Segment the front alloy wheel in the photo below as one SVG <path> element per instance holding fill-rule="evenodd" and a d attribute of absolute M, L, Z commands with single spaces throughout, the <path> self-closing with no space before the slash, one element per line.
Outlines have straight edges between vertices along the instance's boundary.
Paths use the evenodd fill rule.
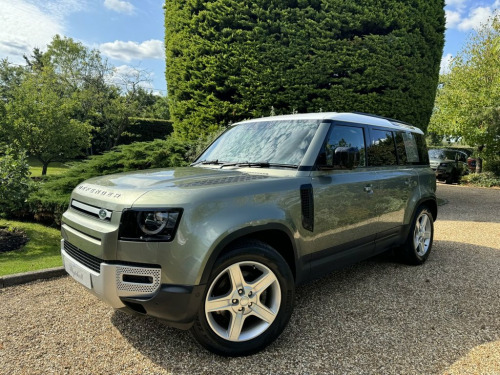
<path fill-rule="evenodd" d="M 207 291 L 192 330 L 194 337 L 206 348 L 217 354 L 232 356 L 248 355 L 259 351 L 276 339 L 287 324 L 293 310 L 294 282 L 288 263 L 274 249 L 259 241 L 246 241 L 223 256 L 216 263 L 208 282 Z"/>
<path fill-rule="evenodd" d="M 205 312 L 208 323 L 214 332 L 222 338 L 234 342 L 246 341 L 261 335 L 274 321 L 281 305 L 281 289 L 276 275 L 267 267 L 260 263 L 252 261 L 235 263 L 221 272 L 211 284 L 205 302 Z"/>

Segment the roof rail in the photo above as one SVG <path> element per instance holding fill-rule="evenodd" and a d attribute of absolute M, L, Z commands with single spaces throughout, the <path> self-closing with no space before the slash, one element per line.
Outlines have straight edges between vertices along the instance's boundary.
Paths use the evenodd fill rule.
<path fill-rule="evenodd" d="M 355 114 L 362 115 L 376 118 L 388 120 L 388 121 L 406 125 L 413 127 L 415 127 L 415 126 L 409 123 L 403 121 L 390 118 L 378 115 L 367 113 L 355 111 L 351 113 Z"/>

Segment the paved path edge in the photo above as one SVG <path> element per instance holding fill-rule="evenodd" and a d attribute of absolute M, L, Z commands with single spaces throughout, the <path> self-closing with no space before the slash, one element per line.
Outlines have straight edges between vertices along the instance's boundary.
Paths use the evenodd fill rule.
<path fill-rule="evenodd" d="M 18 285 L 27 283 L 38 280 L 44 279 L 48 279 L 67 275 L 67 273 L 63 267 L 55 267 L 55 268 L 33 271 L 4 276 L 0 277 L 0 289 L 6 287 Z"/>

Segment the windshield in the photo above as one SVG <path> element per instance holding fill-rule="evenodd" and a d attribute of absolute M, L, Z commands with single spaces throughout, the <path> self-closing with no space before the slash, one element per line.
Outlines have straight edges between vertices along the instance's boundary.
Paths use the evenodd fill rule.
<path fill-rule="evenodd" d="M 432 149 L 434 150 L 429 150 L 429 154 L 430 158 L 435 159 L 447 159 L 454 160 L 455 156 L 455 152 L 446 150 L 436 149 Z"/>
<path fill-rule="evenodd" d="M 274 121 L 263 121 L 249 122 L 234 126 L 224 133 L 198 158 L 196 162 L 233 163 L 266 163 L 298 166 L 302 159 L 321 121 L 317 120 L 288 120 Z"/>

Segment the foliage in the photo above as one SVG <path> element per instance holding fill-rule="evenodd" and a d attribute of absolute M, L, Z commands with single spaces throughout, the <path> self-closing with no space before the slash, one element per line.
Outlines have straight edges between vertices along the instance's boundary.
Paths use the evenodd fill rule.
<path fill-rule="evenodd" d="M 229 123 L 251 117 L 298 112 L 337 111 L 363 111 L 396 118 L 412 123 L 425 130 L 432 111 L 444 39 L 444 0 L 416 0 L 411 2 L 370 0 L 355 2 L 348 0 L 314 0 L 258 1 L 216 0 L 205 2 L 197 0 L 165 0 L 166 47 L 168 94 L 175 133 L 186 139 L 195 139 Z"/>
<path fill-rule="evenodd" d="M 184 166 L 189 164 L 187 154 L 192 144 L 183 142 L 171 137 L 166 140 L 156 140 L 152 142 L 137 142 L 130 145 L 119 146 L 108 152 L 101 155 L 91 157 L 87 160 L 73 164 L 64 175 L 50 177 L 38 191 L 31 195 L 28 200 L 29 207 L 36 220 L 59 224 L 61 215 L 68 207 L 70 193 L 78 184 L 87 179 L 96 176 L 128 171 L 135 170 Z"/>
<path fill-rule="evenodd" d="M 6 143 L 7 135 L 5 126 L 6 114 L 6 110 L 5 106 L 8 101 L 12 100 L 13 94 L 13 90 L 21 84 L 25 74 L 25 69 L 21 67 L 12 65 L 9 63 L 8 59 L 1 59 L 0 62 L 0 148 L 6 147 Z"/>
<path fill-rule="evenodd" d="M 70 120 L 90 125 L 92 129 L 90 146 L 87 150 L 88 154 L 102 153 L 121 143 L 121 137 L 127 134 L 127 128 L 133 124 L 131 117 L 156 117 L 165 119 L 169 117 L 167 99 L 152 94 L 140 86 L 149 80 L 147 71 L 132 68 L 125 71 L 113 68 L 100 54 L 99 50 L 91 49 L 72 39 L 56 35 L 48 45 L 46 52 L 34 47 L 31 56 L 24 56 L 28 67 L 22 68 L 12 65 L 6 60 L 0 60 L 0 99 L 0 132 L 4 131 L 4 135 L 0 134 L 0 139 L 4 139 L 11 135 L 13 130 L 9 120 L 5 121 L 7 129 L 1 124 L 6 117 L 5 105 L 17 101 L 17 97 L 13 96 L 18 87 L 22 86 L 25 80 L 33 80 L 37 77 L 46 76 L 49 71 L 57 82 L 57 87 L 51 87 L 52 81 L 39 79 L 38 84 L 40 89 L 46 84 L 45 92 L 53 88 L 62 100 L 72 99 L 74 105 L 63 108 L 54 107 L 54 111 L 59 111 Z M 50 103 L 56 105 L 62 103 Z"/>
<path fill-rule="evenodd" d="M 462 177 L 461 182 L 462 184 L 466 184 L 475 186 L 484 187 L 500 187 L 500 176 L 496 175 L 492 172 L 484 172 L 482 173 L 475 173 L 467 175 Z"/>
<path fill-rule="evenodd" d="M 12 93 L 14 88 L 20 85 L 26 73 L 24 68 L 18 66 L 14 66 L 9 63 L 8 59 L 0 59 L 0 102 L 6 102 L 11 99 L 12 99 L 13 95 Z"/>
<path fill-rule="evenodd" d="M 168 98 L 166 97 L 154 95 L 149 94 L 149 97 L 155 100 L 149 100 L 145 103 L 142 104 L 141 109 L 140 117 L 149 118 L 161 119 L 166 120 L 170 120 L 170 114 L 169 109 Z"/>
<path fill-rule="evenodd" d="M 484 171 L 493 173 L 497 176 L 500 177 L 500 154 L 497 158 L 493 158 L 488 160 L 485 165 L 484 167 Z"/>
<path fill-rule="evenodd" d="M 16 146 L 25 150 L 42 162 L 43 166 L 42 175 L 45 175 L 48 164 L 53 161 L 63 161 L 82 154 L 82 150 L 90 145 L 90 136 L 91 126 L 87 123 L 72 118 L 75 108 L 79 104 L 73 95 L 66 93 L 66 86 L 50 67 L 46 67 L 37 72 L 30 75 L 24 79 L 20 86 L 14 89 L 13 98 L 6 106 L 6 123 L 4 127 L 7 133 L 7 139 Z"/>
<path fill-rule="evenodd" d="M 35 188 L 30 178 L 29 166 L 25 152 L 16 152 L 11 148 L 6 148 L 4 155 L 0 156 L 0 215 L 5 214 L 9 215 L 15 212 L 21 211 L 25 207 L 25 203 L 30 193 Z"/>
<path fill-rule="evenodd" d="M 468 144 L 477 148 L 478 156 L 490 159 L 500 153 L 500 30 L 500 16 L 497 15 L 473 35 L 464 49 L 453 59 L 449 73 L 441 77 L 442 88 L 438 90 L 435 106 L 435 110 L 431 119 L 430 130 L 439 134 L 462 138 Z"/>
<path fill-rule="evenodd" d="M 10 229 L 15 228 L 22 230 L 27 234 L 30 240 L 21 250 L 8 252 L 0 254 L 0 276 L 8 275 L 18 273 L 50 268 L 61 266 L 62 262 L 60 252 L 60 230 L 33 223 L 0 220 L 0 226 L 6 226 Z"/>
<path fill-rule="evenodd" d="M 155 118 L 130 118 L 131 124 L 122 135 L 120 140 L 120 144 L 129 144 L 135 141 L 147 142 L 157 139 L 164 139 L 173 132 L 172 121 Z"/>

